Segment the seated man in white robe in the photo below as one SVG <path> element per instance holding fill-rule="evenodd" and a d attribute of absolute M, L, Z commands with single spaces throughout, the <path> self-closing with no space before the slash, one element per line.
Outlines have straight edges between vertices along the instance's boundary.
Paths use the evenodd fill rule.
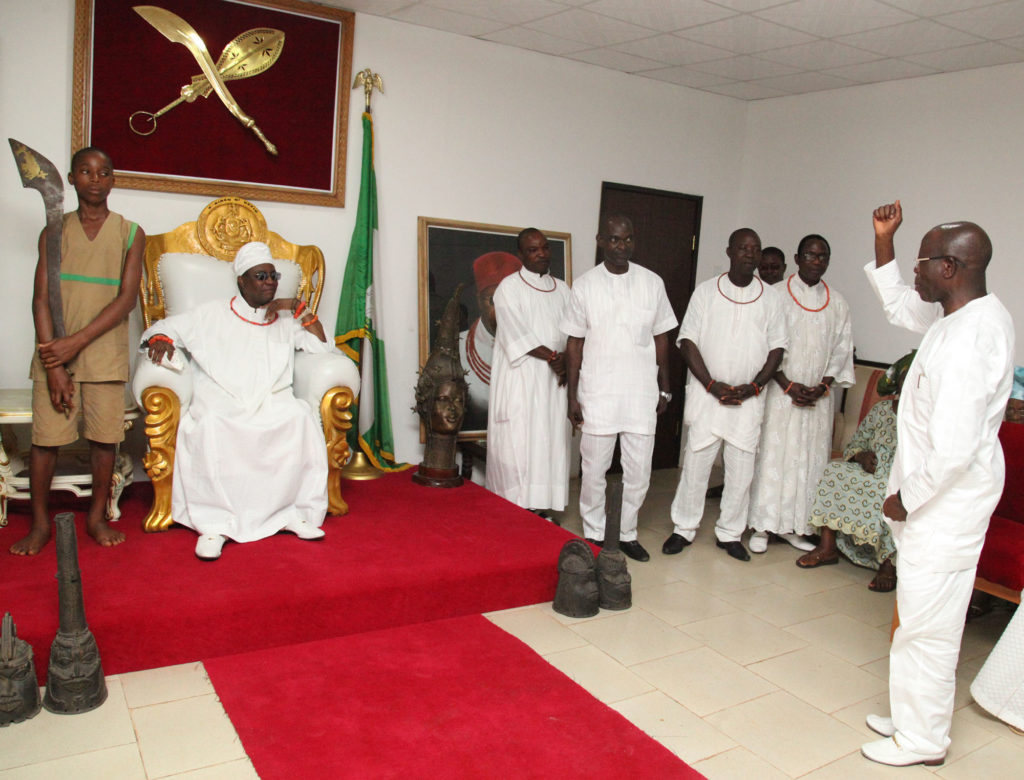
<path fill-rule="evenodd" d="M 194 398 L 179 423 L 172 495 L 173 520 L 198 532 L 196 555 L 203 560 L 217 560 L 227 539 L 242 542 L 256 541 L 286 529 L 302 539 L 320 539 L 327 506 L 327 463 L 325 442 L 312 409 L 292 393 L 292 382 L 295 350 L 324 353 L 334 349 L 318 320 L 299 299 L 275 299 L 280 273 L 275 270 L 268 245 L 254 241 L 240 248 L 233 263 L 239 294 L 228 299 L 213 301 L 155 323 L 142 335 L 143 347 L 156 364 L 165 359 L 173 369 L 177 347 L 190 354 L 194 371 Z"/>

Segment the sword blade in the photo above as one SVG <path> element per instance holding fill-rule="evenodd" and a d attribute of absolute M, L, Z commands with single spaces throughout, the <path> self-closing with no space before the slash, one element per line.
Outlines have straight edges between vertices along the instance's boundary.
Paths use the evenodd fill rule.
<path fill-rule="evenodd" d="M 60 283 L 64 190 L 62 177 L 51 161 L 26 145 L 9 137 L 9 143 L 17 165 L 23 186 L 37 190 L 43 198 L 46 215 L 46 239 L 45 244 L 48 293 L 48 302 L 52 321 L 54 338 L 62 338 L 65 334 Z"/>

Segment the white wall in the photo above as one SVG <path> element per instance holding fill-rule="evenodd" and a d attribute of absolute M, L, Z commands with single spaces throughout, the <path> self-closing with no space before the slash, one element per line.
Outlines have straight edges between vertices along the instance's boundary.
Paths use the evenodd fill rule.
<path fill-rule="evenodd" d="M 1024 118 L 1024 65 L 1017 64 L 751 103 L 748 115 L 740 220 L 758 230 L 765 245 L 777 244 L 786 252 L 790 270 L 796 271 L 791 257 L 801 236 L 815 231 L 829 238 L 833 261 L 826 279 L 845 295 L 853 308 L 855 341 L 861 358 L 883 361 L 893 360 L 919 343 L 919 337 L 888 325 L 861 269 L 873 256 L 872 209 L 899 197 L 904 209 L 904 222 L 895 240 L 903 276 L 909 280 L 921 237 L 930 228 L 945 221 L 972 220 L 986 229 L 994 244 L 994 256 L 988 272 L 988 289 L 997 294 L 1013 315 L 1017 329 L 1017 364 L 1024 363 L 1024 278 L 1019 263 L 1024 185 L 1024 158 L 1020 141 Z"/>
<path fill-rule="evenodd" d="M 723 247 L 737 215 L 747 104 L 569 61 L 359 14 L 356 22 L 353 69 L 370 67 L 384 77 L 386 92 L 374 98 L 383 278 L 383 334 L 387 342 L 396 453 L 400 459 L 419 461 L 418 421 L 411 411 L 418 359 L 416 218 L 422 216 L 539 227 L 572 232 L 575 276 L 592 266 L 601 181 L 605 180 L 704 195 L 703 247 Z M 69 163 L 73 0 L 34 0 L 7 12 L 0 33 L 0 134 L 28 143 L 66 170 Z M 0 287 L 5 336 L 0 363 L 0 387 L 25 386 L 32 343 L 30 300 L 36 241 L 43 219 L 40 197 L 21 188 L 12 162 L 0 166 L 0 227 L 6 239 L 4 283 Z M 327 282 L 321 308 L 322 319 L 333 324 L 357 200 L 362 90 L 351 92 L 347 209 L 334 209 L 260 202 L 271 228 L 292 239 L 321 246 L 327 259 Z M 195 217 L 209 197 L 115 189 L 110 207 L 141 223 L 148 233 L 163 232 Z M 65 41 L 67 49 L 39 43 L 40 29 L 49 41 Z M 73 192 L 65 208 L 75 207 Z"/>

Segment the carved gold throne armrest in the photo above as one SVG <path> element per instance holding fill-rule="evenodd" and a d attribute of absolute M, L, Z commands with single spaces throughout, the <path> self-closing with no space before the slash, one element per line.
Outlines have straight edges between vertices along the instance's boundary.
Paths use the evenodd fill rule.
<path fill-rule="evenodd" d="M 323 289 L 324 259 L 319 247 L 295 245 L 268 229 L 263 215 L 252 203 L 240 198 L 224 197 L 207 204 L 195 222 L 186 223 L 169 232 L 148 237 L 139 295 L 145 328 L 168 315 L 234 292 L 234 277 L 227 266 L 223 272 L 210 258 L 230 263 L 241 246 L 250 241 L 267 242 L 275 259 L 291 263 L 276 263 L 283 274 L 278 295 L 303 299 L 315 315 Z M 142 461 L 155 491 L 153 504 L 143 523 L 145 531 L 163 531 L 173 523 L 171 504 L 176 438 L 179 423 L 192 398 L 192 378 L 189 364 L 181 373 L 151 363 L 146 357 L 140 356 L 133 379 L 133 392 L 145 415 L 145 430 L 150 449 Z M 359 390 L 359 373 L 353 362 L 340 353 L 316 354 L 296 353 L 294 384 L 295 395 L 320 414 L 328 460 L 328 513 L 336 516 L 348 513 L 348 507 L 341 494 L 341 469 L 349 458 L 347 434 L 352 425 L 350 407 Z M 196 259 L 179 257 L 196 254 Z"/>

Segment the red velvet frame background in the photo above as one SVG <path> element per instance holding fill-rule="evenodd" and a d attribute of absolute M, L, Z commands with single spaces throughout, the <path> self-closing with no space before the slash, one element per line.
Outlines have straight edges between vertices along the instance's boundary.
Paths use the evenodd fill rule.
<path fill-rule="evenodd" d="M 127 118 L 137 110 L 156 112 L 178 97 L 181 88 L 201 71 L 187 47 L 171 42 L 131 9 L 147 0 L 78 0 L 76 27 L 76 74 L 73 146 L 96 145 L 111 154 L 121 187 L 248 197 L 343 206 L 353 13 L 293 0 L 226 2 L 222 0 L 148 0 L 184 18 L 203 39 L 215 62 L 226 44 L 245 30 L 265 26 L 285 31 L 285 43 L 279 60 L 268 70 L 254 77 L 226 82 L 241 109 L 250 116 L 280 152 L 275 158 L 227 109 L 216 95 L 182 103 L 159 118 L 156 132 L 145 137 L 130 130 Z"/>

